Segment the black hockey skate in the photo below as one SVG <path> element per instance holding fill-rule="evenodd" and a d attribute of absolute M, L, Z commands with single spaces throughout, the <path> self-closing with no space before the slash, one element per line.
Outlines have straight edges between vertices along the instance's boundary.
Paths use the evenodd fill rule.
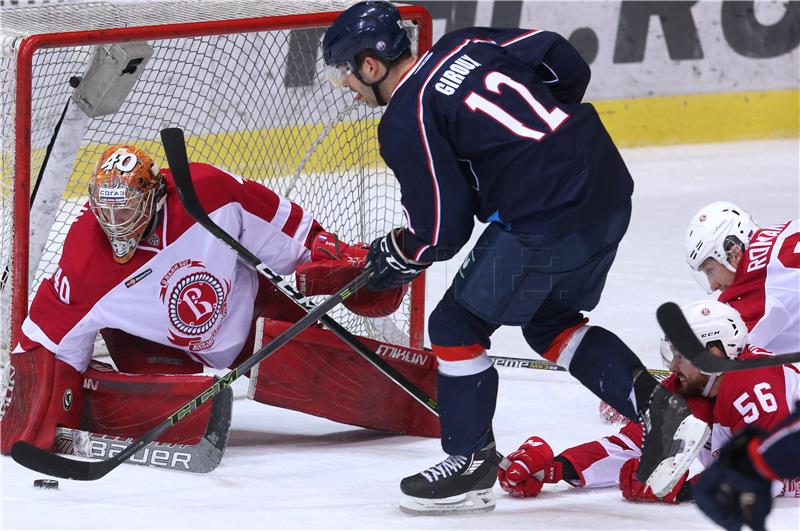
<path fill-rule="evenodd" d="M 688 469 L 695 458 L 706 442 L 710 434 L 710 429 L 706 423 L 693 416 L 686 402 L 682 397 L 673 394 L 659 384 L 651 395 L 647 409 L 642 414 L 644 429 L 642 455 L 637 473 L 637 480 L 648 485 L 656 496 L 662 497 L 669 493 Z"/>
<path fill-rule="evenodd" d="M 406 497 L 400 505 L 400 511 L 412 515 L 439 515 L 456 513 L 490 511 L 496 507 L 492 488 L 497 478 L 499 458 L 495 448 L 495 441 L 491 438 L 484 448 L 468 456 L 451 455 L 443 461 L 415 475 L 404 478 L 401 482 L 401 490 Z"/>

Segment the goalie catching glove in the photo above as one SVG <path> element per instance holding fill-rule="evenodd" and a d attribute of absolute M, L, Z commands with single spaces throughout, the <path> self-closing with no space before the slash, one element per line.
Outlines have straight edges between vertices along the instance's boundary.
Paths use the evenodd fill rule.
<path fill-rule="evenodd" d="M 367 258 L 367 268 L 371 270 L 372 275 L 367 285 L 368 288 L 377 291 L 395 289 L 412 281 L 432 264 L 419 262 L 405 256 L 398 241 L 402 236 L 403 229 L 394 229 L 385 236 L 374 240 L 370 246 Z"/>
<path fill-rule="evenodd" d="M 310 244 L 311 262 L 298 266 L 296 270 L 296 283 L 299 291 L 307 296 L 316 295 L 329 295 L 334 294 L 349 282 L 363 272 L 366 266 L 369 249 L 363 244 L 349 245 L 339 240 L 335 234 L 322 231 L 314 236 Z M 378 291 L 365 287 L 344 300 L 344 306 L 354 313 L 370 318 L 383 317 L 394 313 L 399 307 L 407 290 L 407 286 L 401 285 L 385 291 Z"/>

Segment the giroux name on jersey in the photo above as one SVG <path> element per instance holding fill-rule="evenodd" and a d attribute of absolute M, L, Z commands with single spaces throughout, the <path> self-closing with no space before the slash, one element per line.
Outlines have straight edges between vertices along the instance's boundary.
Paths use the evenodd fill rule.
<path fill-rule="evenodd" d="M 434 86 L 437 91 L 446 95 L 452 95 L 460 85 L 468 74 L 476 67 L 482 64 L 471 58 L 466 54 L 462 54 L 449 66 L 439 78 Z"/>

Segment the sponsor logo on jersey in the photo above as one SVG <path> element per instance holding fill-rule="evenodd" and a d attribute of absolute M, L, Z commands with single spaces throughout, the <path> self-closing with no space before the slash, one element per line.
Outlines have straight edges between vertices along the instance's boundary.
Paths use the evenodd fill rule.
<path fill-rule="evenodd" d="M 463 54 L 448 66 L 448 67 L 438 79 L 434 86 L 437 91 L 446 95 L 452 95 L 459 87 L 469 73 L 481 64 L 468 56 L 467 54 Z"/>
<path fill-rule="evenodd" d="M 158 247 L 160 244 L 160 238 L 157 233 L 153 233 L 147 238 L 146 243 L 148 245 L 154 247 Z"/>
<path fill-rule="evenodd" d="M 139 273 L 133 277 L 125 281 L 126 288 L 130 288 L 152 273 L 152 269 L 149 268 Z"/>

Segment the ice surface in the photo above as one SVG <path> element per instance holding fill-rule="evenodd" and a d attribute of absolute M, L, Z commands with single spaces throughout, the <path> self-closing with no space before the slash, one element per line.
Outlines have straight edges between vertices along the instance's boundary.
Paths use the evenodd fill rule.
<path fill-rule="evenodd" d="M 6 456 L 0 459 L 2 498 L 0 529 L 585 529 L 707 529 L 714 528 L 693 504 L 673 506 L 626 503 L 616 488 L 581 491 L 563 485 L 547 486 L 537 499 L 513 500 L 496 487 L 497 510 L 479 515 L 451 517 L 407 517 L 397 510 L 400 478 L 432 465 L 443 457 L 437 440 L 385 435 L 251 402 L 245 399 L 245 380 L 235 384 L 236 399 L 231 439 L 221 466 L 211 474 L 195 475 L 123 465 L 101 480 L 88 483 L 61 480 L 58 492 L 34 489 L 32 484 L 40 475 L 22 468 Z M 591 314 L 592 322 L 614 330 L 652 367 L 660 367 L 657 342 L 661 334 L 654 318 L 655 307 L 668 299 L 684 304 L 705 296 L 689 274 L 681 255 L 685 225 L 697 209 L 712 200 L 730 200 L 749 210 L 760 224 L 778 223 L 799 215 L 800 151 L 797 139 L 786 140 L 636 149 L 622 152 L 636 181 L 633 218 L 598 309 Z M 500 451 L 510 452 L 529 435 L 540 435 L 550 442 L 555 451 L 615 431 L 598 419 L 598 400 L 567 374 L 535 370 L 501 368 L 500 395 L 494 425 Z M 768 529 L 800 529 L 800 499 L 778 499 L 768 521 Z M 429 273 L 427 304 L 430 312 L 460 263 L 458 257 L 447 264 L 437 264 Z M 494 354 L 533 357 L 517 329 L 500 329 L 494 337 Z"/>

